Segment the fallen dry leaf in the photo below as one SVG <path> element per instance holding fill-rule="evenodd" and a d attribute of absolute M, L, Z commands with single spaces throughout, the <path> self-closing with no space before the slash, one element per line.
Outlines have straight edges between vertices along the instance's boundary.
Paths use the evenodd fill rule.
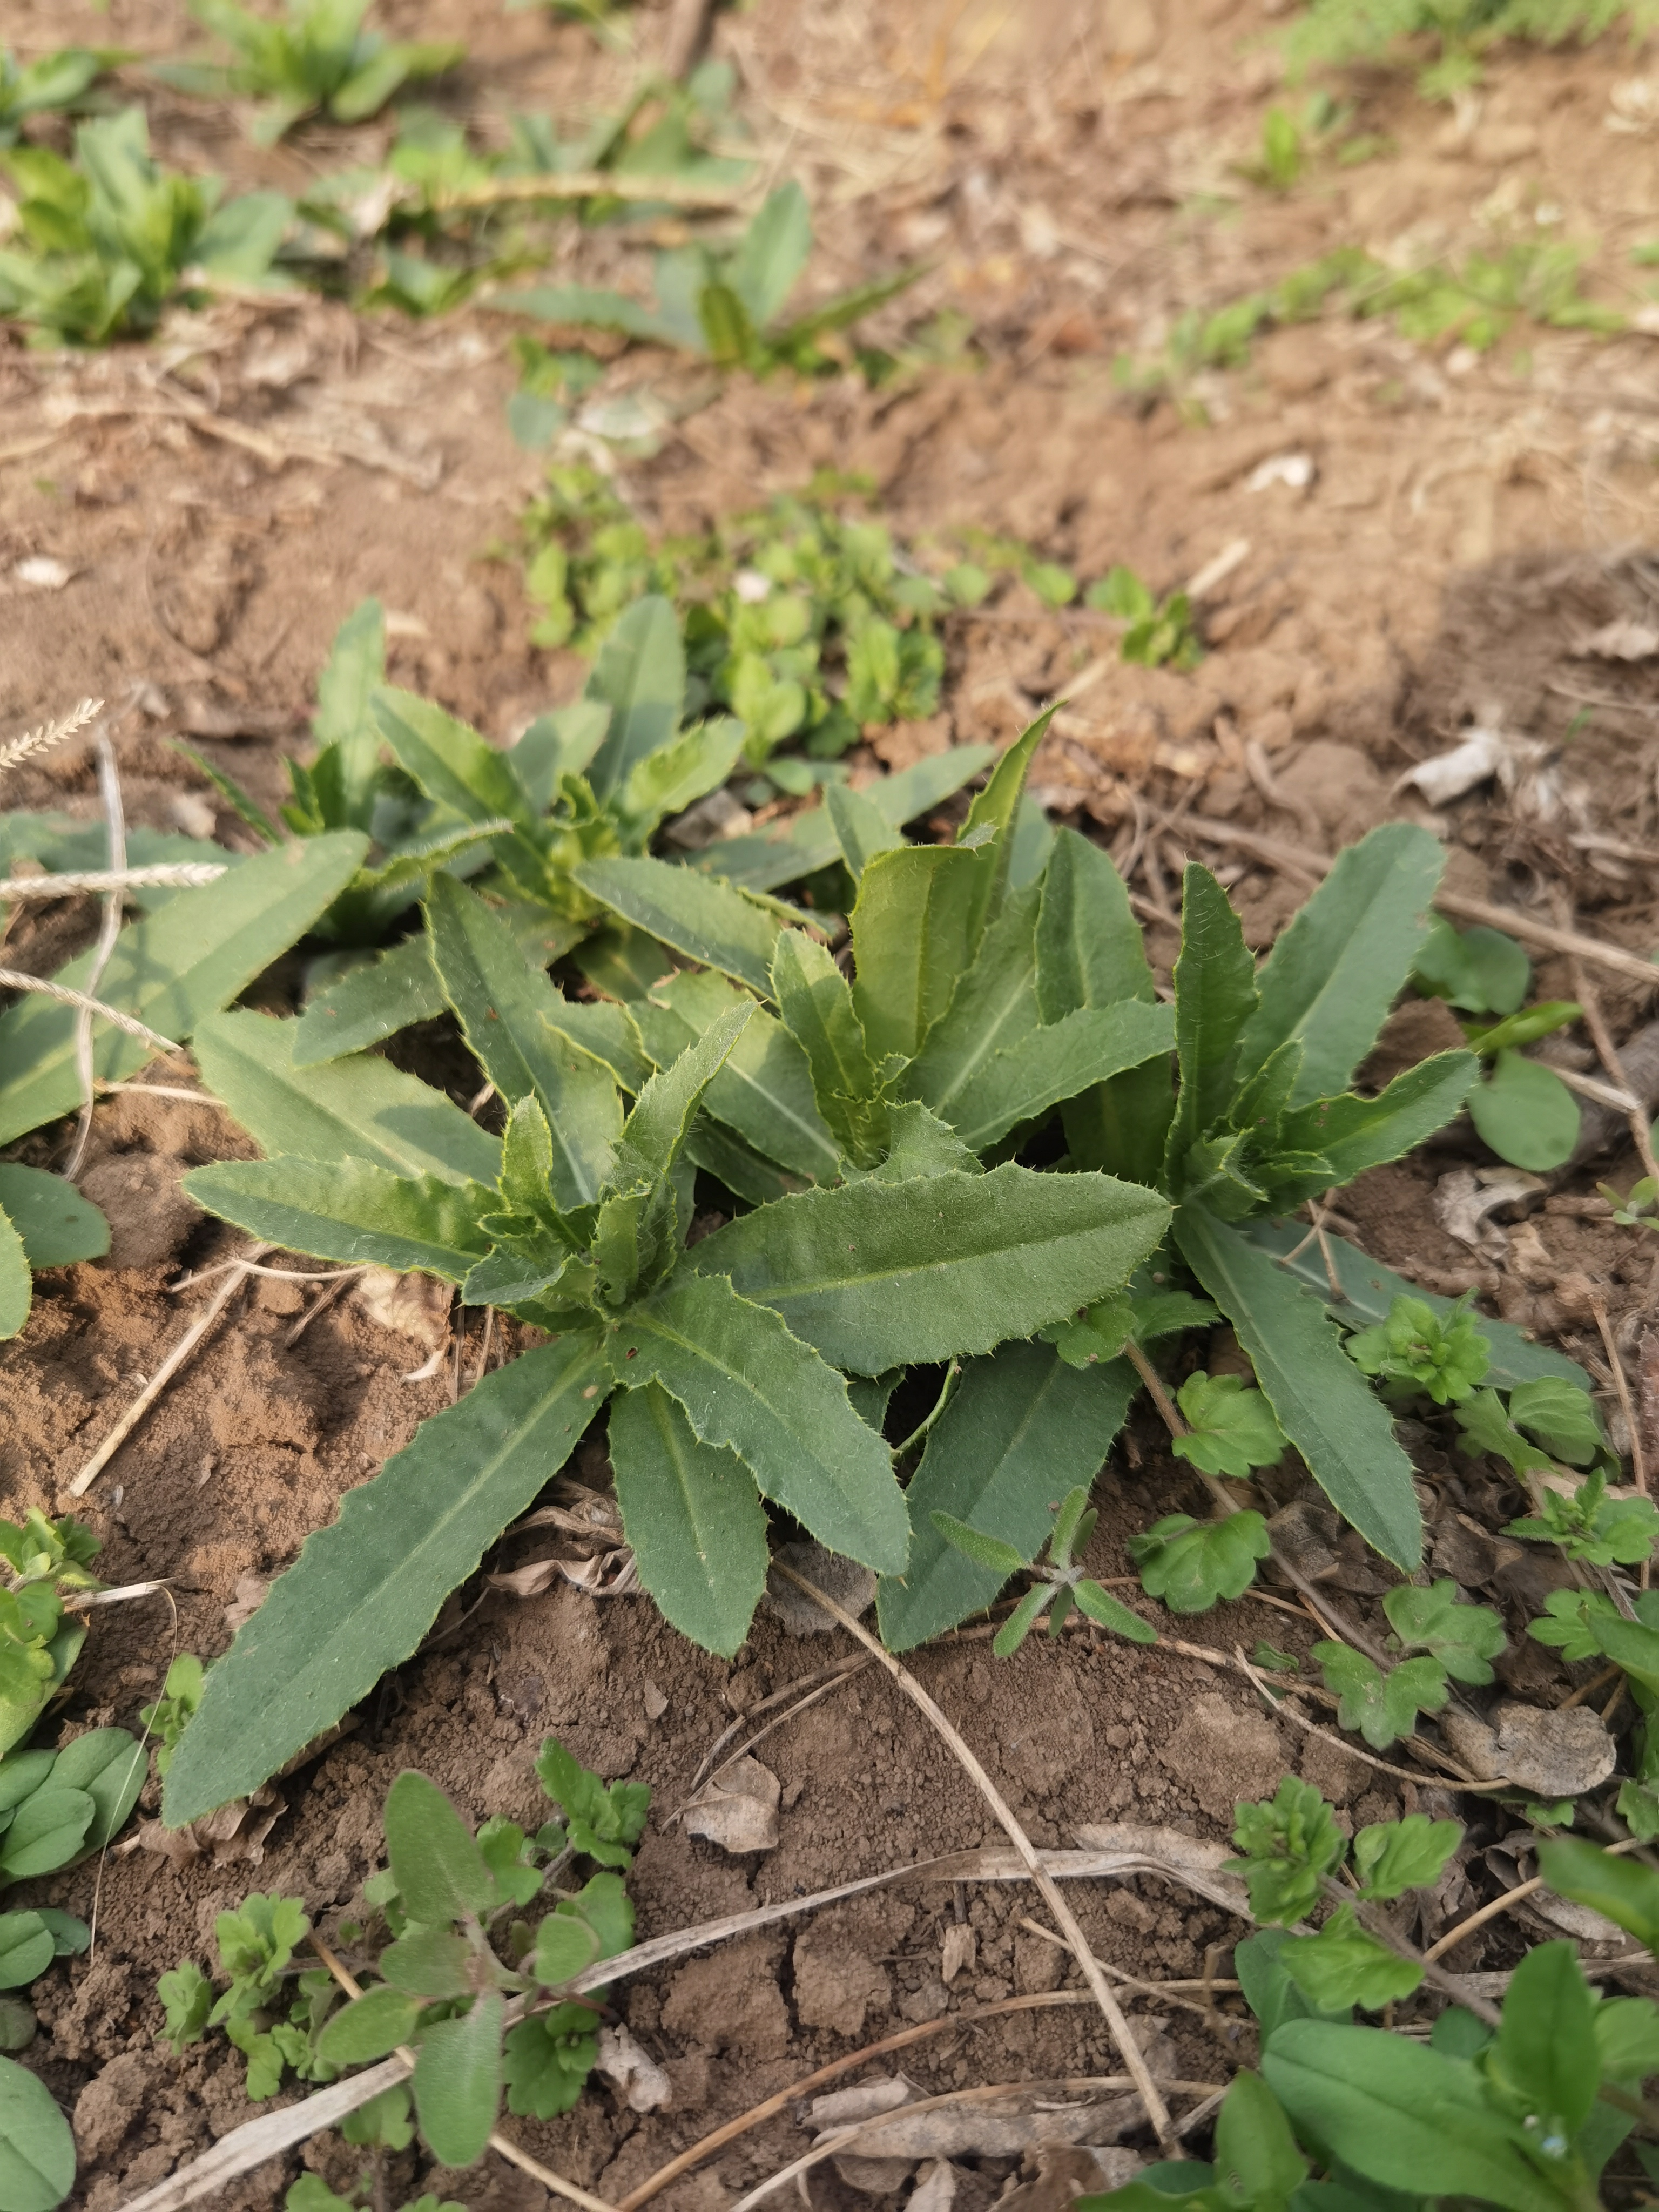
<path fill-rule="evenodd" d="M 369 1267 L 361 1275 L 349 1293 L 351 1302 L 376 1325 L 407 1337 L 435 1354 L 447 1348 L 450 1333 L 450 1310 L 454 1294 L 452 1286 L 430 1277 L 414 1274 L 399 1275 L 386 1268 Z"/>
<path fill-rule="evenodd" d="M 630 2110 L 639 2114 L 653 2112 L 670 2104 L 672 2088 L 665 2069 L 645 2051 L 625 2025 L 603 2027 L 599 2031 L 597 2069 L 609 2080 Z"/>
<path fill-rule="evenodd" d="M 714 1780 L 684 1814 L 687 1832 L 715 1843 L 731 1853 L 770 1850 L 778 1843 L 779 1778 L 754 1759 L 746 1755 Z"/>
<path fill-rule="evenodd" d="M 1573 657 L 1636 663 L 1659 655 L 1659 629 L 1633 618 L 1619 618 L 1583 636 L 1570 650 Z"/>
<path fill-rule="evenodd" d="M 948 1986 L 963 1970 L 971 1970 L 976 1960 L 977 1939 L 974 1929 L 967 1924 L 952 1923 L 946 1928 L 943 1940 L 941 1972 L 943 1980 Z"/>
<path fill-rule="evenodd" d="M 860 2122 L 917 2100 L 922 2093 L 901 2073 L 890 2077 L 880 2077 L 813 2099 L 808 2108 L 809 2124 L 821 2133 Z"/>
<path fill-rule="evenodd" d="M 1504 1779 L 1544 1800 L 1578 1796 L 1596 1787 L 1611 1774 L 1617 1759 L 1615 1743 L 1597 1714 L 1588 1705 L 1549 1710 L 1517 1703 L 1499 1703 L 1487 1722 L 1450 1707 L 1441 1717 L 1443 1730 L 1454 1752 L 1478 1781 Z"/>
<path fill-rule="evenodd" d="M 925 2167 L 918 2177 L 916 2185 L 908 2203 L 907 2212 L 951 2212 L 957 2186 L 957 2170 L 948 2161 L 940 2160 Z"/>

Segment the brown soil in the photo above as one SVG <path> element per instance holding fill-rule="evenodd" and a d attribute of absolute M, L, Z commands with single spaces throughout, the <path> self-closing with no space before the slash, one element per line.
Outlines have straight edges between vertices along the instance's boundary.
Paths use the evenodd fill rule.
<path fill-rule="evenodd" d="M 1611 90 L 1641 65 L 1622 47 L 1505 57 L 1456 117 L 1377 72 L 1345 88 L 1394 152 L 1356 169 L 1322 164 L 1282 200 L 1239 179 L 1279 82 L 1255 0 L 1048 0 L 1010 12 L 913 0 L 820 9 L 766 1 L 719 24 L 763 148 L 805 180 L 817 212 L 825 289 L 914 256 L 933 272 L 874 326 L 890 339 L 944 307 L 972 319 L 975 353 L 872 393 L 856 381 L 706 384 L 644 352 L 611 372 L 690 410 L 618 480 L 649 520 L 694 526 L 831 465 L 868 471 L 900 532 L 966 524 L 1017 534 L 1091 576 L 1126 560 L 1161 591 L 1249 541 L 1200 608 L 1211 652 L 1190 677 L 1120 665 L 1099 623 L 1015 593 L 951 630 L 945 722 L 876 745 L 890 766 L 939 737 L 1001 739 L 1105 652 L 1038 762 L 1042 796 L 1133 857 L 1158 959 L 1173 957 L 1164 910 L 1190 837 L 1138 822 L 1150 803 L 1328 848 L 1416 804 L 1394 783 L 1474 716 L 1559 743 L 1570 790 L 1542 818 L 1487 789 L 1444 811 L 1455 889 L 1525 905 L 1565 893 L 1583 927 L 1644 954 L 1659 937 L 1649 863 L 1571 839 L 1650 843 L 1656 807 L 1654 695 L 1643 667 L 1573 657 L 1582 635 L 1619 616 L 1651 618 L 1652 341 L 1528 331 L 1485 360 L 1410 345 L 1382 323 L 1321 322 L 1260 339 L 1248 369 L 1198 380 L 1209 422 L 1116 394 L 1112 356 L 1151 356 L 1181 307 L 1216 305 L 1343 243 L 1469 248 L 1531 232 L 1600 239 L 1598 289 L 1613 296 L 1658 183 L 1653 136 L 1607 134 Z M 293 299 L 183 319 L 152 347 L 77 359 L 0 349 L 0 573 L 42 553 L 74 571 L 65 589 L 5 599 L 0 730 L 24 726 L 88 692 L 132 702 L 120 757 L 131 818 L 240 836 L 166 739 L 184 732 L 272 804 L 337 620 L 370 591 L 392 611 L 393 674 L 501 737 L 580 682 L 575 661 L 533 651 L 516 568 L 494 557 L 541 469 L 507 436 L 504 334 L 482 313 L 421 325 Z M 13 1898 L 97 1911 L 96 1951 L 38 1984 L 35 2065 L 75 2117 L 88 2212 L 106 2212 L 247 2118 L 240 2059 L 214 2041 L 177 2062 L 157 2042 L 156 1974 L 209 1948 L 213 1917 L 253 1883 L 298 1894 L 331 1928 L 380 1860 L 380 1803 L 399 1768 L 420 1766 L 471 1817 L 534 1812 L 533 1754 L 550 1730 L 602 1772 L 648 1781 L 655 1809 L 631 1884 L 647 1935 L 998 1837 L 981 1799 L 908 1704 L 869 1669 L 770 1738 L 760 1754 L 783 1784 L 780 1844 L 734 1859 L 669 1818 L 720 1730 L 837 1646 L 795 1641 L 765 1618 L 732 1667 L 690 1648 L 637 1596 L 599 1601 L 558 1580 L 532 1599 L 494 1594 L 380 1690 L 348 1738 L 288 1781 L 260 1858 L 184 1864 L 136 1849 Z M 428 1348 L 342 1299 L 290 1344 L 301 1292 L 270 1280 L 246 1294 L 85 1501 L 112 1580 L 167 1577 L 173 1597 L 100 1615 L 62 1726 L 133 1722 L 176 1650 L 222 1650 L 243 1578 L 271 1575 L 453 1389 L 456 1368 L 411 1382 Z M 672 2079 L 671 2106 L 641 2118 L 599 2087 L 557 2124 L 511 2123 L 532 2154 L 612 2202 L 706 2130 L 865 2039 L 1061 1980 L 1060 1954 L 1018 1926 L 1032 1901 L 1018 1886 L 965 1893 L 978 1955 L 947 1989 L 939 1974 L 952 1891 L 892 1889 L 630 1983 L 616 2006 Z M 1210 1838 L 1296 1765 L 1361 1822 L 1399 1810 L 1399 1784 L 1264 1717 L 1236 1679 L 1084 1635 L 998 1665 L 971 1639 L 916 1662 L 1039 1844 L 1112 1817 L 1155 1820 Z M 249 1148 L 211 1108 L 124 1096 L 100 1106 L 86 1185 L 114 1223 L 112 1260 L 43 1278 L 27 1331 L 1 1353 L 0 1494 L 49 1510 L 204 1294 L 167 1285 L 228 1248 L 177 1190 L 183 1167 Z M 1443 1173 L 1485 1155 L 1458 1134 L 1343 1195 L 1358 1242 L 1439 1290 L 1474 1284 L 1610 1381 L 1589 1295 L 1631 1352 L 1649 1316 L 1650 1249 L 1569 1202 L 1638 1171 L 1627 1146 L 1575 1176 L 1501 1260 L 1480 1259 L 1442 1228 L 1431 1200 Z M 382 15 L 402 29 L 470 42 L 456 112 L 603 106 L 628 76 L 579 29 L 477 0 L 396 0 Z M 953 2027 L 902 2062 L 922 2088 L 1117 2070 L 1102 2023 L 1083 2008 Z M 1100 1956 L 1145 1978 L 1225 1974 L 1232 1922 L 1146 1878 L 1087 1887 L 1075 1905 Z M 1515 1507 L 1425 1440 L 1438 1565 L 1520 1621 L 1538 1593 L 1487 1535 Z M 168 159 L 280 184 L 383 137 L 309 129 L 271 155 L 252 152 L 230 113 L 152 96 L 153 133 Z M 0 0 L 0 40 L 31 51 L 71 38 L 168 52 L 185 20 L 172 0 Z M 1097 1570 L 1127 1574 L 1122 1538 L 1196 1493 L 1139 1419 L 1101 1480 Z M 720 2212 L 808 2140 L 787 2112 L 665 2196 L 671 2212 Z M 1158 2011 L 1183 2079 L 1222 2081 L 1253 2045 L 1241 2019 Z M 4 800 L 98 811 L 89 754 L 71 745 L 20 774 Z M 496 2161 L 420 2181 L 484 2212 L 531 2212 L 544 2192 Z M 1232 884 L 1254 942 L 1269 943 L 1304 886 L 1236 853 Z M 1313 1628 L 1251 1599 L 1201 1625 L 1212 1642 L 1306 1646 Z M 292 2158 L 222 2192 L 226 2208 L 270 2206 L 300 2166 Z M 631 264 L 605 235 L 568 241 L 570 268 L 598 282 Z M 27 965 L 62 957 L 64 923 L 18 927 L 8 949 Z M 1638 988 L 1604 978 L 1602 1005 L 1621 1039 L 1650 1011 Z M 1516 1936 L 1499 1920 L 1458 1954 L 1466 1969 L 1512 1960 Z M 1562 1679 L 1522 1642 L 1507 1678 L 1550 1703 Z M 1013 2164 L 964 2170 L 957 2202 L 981 2212 Z M 461 1091 L 465 1077 L 437 1036 L 415 1040 L 416 1065 Z M 1307 454 L 1312 483 L 1250 488 L 1261 463 Z M 358 2162 L 330 2136 L 303 2154 L 342 2185 Z M 819 2208 L 856 2199 L 826 2167 L 811 2180 Z M 1540 994 L 1573 995 L 1565 963 L 1542 961 Z M 1363 1562 L 1335 1585 L 1376 1618 Z M 51 1130 L 21 1156 L 59 1157 Z"/>

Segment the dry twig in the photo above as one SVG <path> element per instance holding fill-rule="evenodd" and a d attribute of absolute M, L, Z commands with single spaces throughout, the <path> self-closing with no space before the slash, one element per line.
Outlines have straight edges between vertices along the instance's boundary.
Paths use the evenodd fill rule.
<path fill-rule="evenodd" d="M 26 760 L 82 732 L 102 710 L 104 701 L 88 697 L 61 716 L 40 726 L 36 729 L 0 746 L 0 774 L 17 766 Z"/>
<path fill-rule="evenodd" d="M 177 1054 L 182 1047 L 158 1033 L 137 1018 L 70 987 L 21 971 L 0 968 L 0 988 L 40 994 L 111 1022 L 115 1027 L 146 1042 L 163 1054 Z"/>

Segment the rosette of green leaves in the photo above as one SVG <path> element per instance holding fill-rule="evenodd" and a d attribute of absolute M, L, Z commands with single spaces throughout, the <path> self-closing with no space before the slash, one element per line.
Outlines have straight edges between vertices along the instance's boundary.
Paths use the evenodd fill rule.
<path fill-rule="evenodd" d="M 439 76 L 465 58 L 465 46 L 453 42 L 389 40 L 362 27 L 371 0 L 288 0 L 286 19 L 273 20 L 230 0 L 190 0 L 190 12 L 201 25 L 231 49 L 235 58 L 227 65 L 181 62 L 156 64 L 154 74 L 178 89 L 213 100 L 234 95 L 259 101 L 251 132 L 258 143 L 272 144 L 296 121 L 320 110 L 339 123 L 362 122 L 376 114 L 405 83 Z"/>
<path fill-rule="evenodd" d="M 102 72 L 125 58 L 117 51 L 64 47 L 20 65 L 9 51 L 0 51 L 0 148 L 15 144 L 24 119 L 36 113 L 76 111 L 84 106 L 87 94 Z"/>
<path fill-rule="evenodd" d="M 87 1632 L 84 1616 L 65 1614 L 64 1594 L 96 1590 L 103 1587 L 89 1570 L 101 1543 L 92 1531 L 70 1516 L 50 1522 L 37 1510 L 30 1510 L 21 1525 L 0 1518 L 0 1559 L 4 1564 L 4 1582 L 0 1587 L 0 1755 L 26 1738 L 81 1651 Z"/>
<path fill-rule="evenodd" d="M 1469 1397 L 1488 1371 L 1491 1346 L 1469 1311 L 1472 1293 L 1443 1319 L 1422 1298 L 1396 1297 L 1384 1322 L 1357 1332 L 1347 1340 L 1346 1350 L 1361 1370 L 1407 1395 L 1420 1391 L 1437 1405 L 1461 1402 Z"/>
<path fill-rule="evenodd" d="M 279 193 L 259 191 L 222 202 L 221 180 L 164 170 L 151 158 L 144 111 L 137 106 L 78 125 L 72 162 L 40 146 L 13 146 L 0 157 L 19 195 L 13 241 L 0 249 L 0 315 L 33 325 L 46 342 L 93 344 L 151 329 L 169 299 L 192 292 L 192 276 L 247 284 L 266 279 L 292 215 L 291 204 Z"/>
<path fill-rule="evenodd" d="M 1087 1504 L 1087 1491 L 1079 1485 L 1060 1503 L 1046 1545 L 1047 1559 L 1028 1562 L 1015 1547 L 988 1537 L 945 1512 L 934 1511 L 933 1524 L 948 1545 L 979 1566 L 999 1574 L 1002 1580 L 1026 1570 L 1035 1579 L 994 1640 L 993 1651 L 999 1657 L 1012 1656 L 1046 1612 L 1049 1637 L 1060 1635 L 1074 1607 L 1087 1619 L 1140 1644 L 1158 1641 L 1155 1629 L 1085 1573 L 1072 1555 L 1085 1548 L 1098 1516 Z"/>

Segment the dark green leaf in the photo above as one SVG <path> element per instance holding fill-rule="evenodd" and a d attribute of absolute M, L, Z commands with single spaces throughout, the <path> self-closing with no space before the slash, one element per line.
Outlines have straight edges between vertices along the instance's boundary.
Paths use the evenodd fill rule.
<path fill-rule="evenodd" d="M 1222 888 L 1207 869 L 1189 862 L 1183 880 L 1182 949 L 1174 969 L 1176 1045 L 1181 1081 L 1167 1150 L 1170 1174 L 1184 1174 L 1187 1153 L 1224 1114 L 1234 1091 L 1241 1035 L 1257 1003 L 1254 962 L 1243 939 L 1240 923 Z"/>
<path fill-rule="evenodd" d="M 553 1139 L 552 1195 L 562 1212 L 593 1202 L 606 1176 L 622 1122 L 620 1102 L 611 1068 L 570 1042 L 554 1027 L 565 1003 L 543 973 L 527 964 L 507 928 L 471 890 L 441 874 L 431 883 L 426 909 L 433 957 L 447 1000 L 459 1019 L 466 1041 L 500 1096 L 510 1104 L 532 1095 L 540 1103 Z"/>
<path fill-rule="evenodd" d="M 85 1852 L 100 1849 L 118 1834 L 138 1798 L 148 1776 L 147 1747 L 123 1729 L 106 1727 L 88 1730 L 59 1753 L 52 1772 L 52 1788 L 83 1791 L 92 1796 L 96 1812 L 81 1846 Z"/>
<path fill-rule="evenodd" d="M 622 1394 L 611 1402 L 608 1442 L 625 1534 L 634 1552 L 640 1578 L 670 1624 L 703 1648 L 729 1658 L 741 1644 L 766 1581 L 769 1562 L 765 1514 L 756 1494 L 754 1478 L 733 1451 L 701 1443 L 677 1401 L 655 1382 Z"/>
<path fill-rule="evenodd" d="M 1159 1243 L 1169 1219 L 1165 1202 L 1152 1192 L 1102 1176 L 1040 1175 L 1009 1164 L 982 1177 L 948 1173 L 890 1187 L 866 1182 L 803 1194 L 733 1222 L 694 1247 L 690 1263 L 701 1272 L 729 1273 L 740 1295 L 775 1308 L 795 1334 L 815 1346 L 833 1364 L 862 1373 L 990 1350 L 1005 1339 L 1024 1337 L 1118 1288 Z"/>
<path fill-rule="evenodd" d="M 291 1057 L 299 1024 L 244 1010 L 208 1017 L 198 1027 L 193 1048 L 205 1082 L 270 1158 L 285 1154 L 316 1162 L 362 1161 L 399 1177 L 429 1177 L 454 1185 L 493 1182 L 500 1167 L 500 1145 L 443 1093 L 374 1054 L 363 1054 L 311 1067 L 297 1068 Z"/>
<path fill-rule="evenodd" d="M 493 1990 L 480 1997 L 465 2016 L 428 2027 L 422 2037 L 411 2084 L 422 2139 L 441 2165 L 467 2167 L 482 2155 L 495 2125 L 501 2097 L 502 2070 L 501 2040 L 504 1998 Z"/>
<path fill-rule="evenodd" d="M 939 1107 L 965 1141 L 976 1151 L 986 1149 L 1018 1123 L 1038 1117 L 1056 1104 L 1134 1066 L 1167 1055 L 1173 1040 L 1173 1018 L 1168 1007 L 1127 1000 L 1114 1006 L 1079 1010 L 1054 1024 L 1035 1030 L 1018 1045 L 999 1052 L 979 1067 L 951 1107 Z"/>
<path fill-rule="evenodd" d="M 1367 1169 L 1402 1157 L 1453 1118 L 1478 1078 L 1479 1062 L 1473 1054 L 1452 1050 L 1434 1055 L 1399 1075 L 1374 1099 L 1350 1094 L 1320 1097 L 1284 1118 L 1278 1143 L 1285 1152 L 1316 1153 L 1329 1163 L 1331 1185 L 1345 1185 Z"/>
<path fill-rule="evenodd" d="M 329 1725 L 416 1647 L 448 1591 L 475 1569 L 485 1547 L 528 1505 L 569 1456 L 609 1389 L 601 1346 L 592 1338 L 564 1337 L 489 1375 L 455 1406 L 429 1419 L 374 1480 L 346 1493 L 337 1522 L 317 1533 L 209 1674 L 202 1706 L 175 1749 L 166 1781 L 163 1817 L 177 1826 L 254 1788 Z"/>
<path fill-rule="evenodd" d="M 446 1008 L 442 990 L 431 961 L 428 940 L 422 931 L 374 958 L 354 968 L 311 998 L 295 1026 L 291 1056 L 295 1068 L 309 1067 L 362 1049 L 415 1023 L 440 1017 Z"/>
<path fill-rule="evenodd" d="M 500 862 L 527 892 L 539 892 L 546 879 L 535 811 L 511 763 L 511 758 L 434 703 L 398 689 L 387 686 L 374 693 L 374 711 L 380 732 L 398 762 L 424 793 L 468 823 L 482 824 L 506 819 L 519 826 L 491 838 L 491 847 Z"/>
<path fill-rule="evenodd" d="M 176 892 L 162 907 L 122 931 L 97 986 L 101 1001 L 137 1015 L 152 1028 L 173 1039 L 189 1037 L 199 1020 L 230 1001 L 316 920 L 350 878 L 367 850 L 367 839 L 356 831 L 301 840 L 238 863 L 214 884 Z M 0 1018 L 0 1144 L 75 1108 L 82 1096 L 75 1049 L 76 1010 L 32 994 Z M 94 1023 L 94 1070 L 100 1081 L 129 1077 L 149 1058 L 151 1048 L 141 1041 Z M 84 989 L 94 956 L 90 951 L 69 963 L 53 980 Z"/>
<path fill-rule="evenodd" d="M 28 1267 L 36 1270 L 63 1266 L 101 1256 L 109 1250 L 110 1228 L 102 1213 L 62 1176 L 16 1163 L 0 1163 L 0 1208 L 19 1237 Z"/>
<path fill-rule="evenodd" d="M 1283 2109 L 1261 2075 L 1245 2068 L 1236 2075 L 1218 2116 L 1215 2142 L 1217 2180 L 1242 2204 L 1247 2203 L 1264 2212 L 1285 2201 L 1309 2174 L 1309 2163 L 1300 2154 Z"/>
<path fill-rule="evenodd" d="M 856 977 L 852 994 L 868 1050 L 875 1062 L 890 1053 L 913 1059 L 948 1005 L 976 949 L 975 921 L 983 868 L 981 854 L 959 848 L 910 847 L 872 858 L 864 871 L 852 920 Z"/>
<path fill-rule="evenodd" d="M 1537 1945 L 1525 1955 L 1516 1970 L 1504 1998 L 1500 2027 L 1485 2059 L 1489 2071 L 1535 2120 L 1542 2136 L 1573 2136 L 1584 2124 L 1595 2102 L 1601 2071 L 1594 2022 L 1597 2005 L 1571 1942 L 1553 1941 Z"/>
<path fill-rule="evenodd" d="M 777 917 L 761 903 L 734 887 L 695 871 L 648 857 L 612 857 L 580 862 L 571 872 L 577 884 L 623 920 L 690 958 L 732 976 L 763 997 L 769 996 L 769 968 L 780 927 Z"/>
<path fill-rule="evenodd" d="M 750 1148 L 805 1180 L 833 1180 L 839 1170 L 839 1149 L 815 1101 L 811 1072 L 805 1054 L 786 1026 L 722 977 L 708 971 L 681 970 L 634 1006 L 640 1029 L 653 1060 L 664 1068 L 735 1005 L 748 1008 L 751 1018 L 703 1097 L 707 1111 L 734 1130 Z M 799 932 L 781 935 L 779 945 L 811 944 Z"/>
<path fill-rule="evenodd" d="M 1289 1103 L 1297 1107 L 1343 1091 L 1372 1043 L 1428 933 L 1431 902 L 1444 864 L 1443 848 L 1430 833 L 1410 823 L 1386 823 L 1339 855 L 1329 873 L 1277 939 L 1259 978 L 1260 1004 L 1245 1032 L 1242 1065 L 1247 1073 L 1260 1067 L 1279 1045 L 1292 1036 L 1303 1042 L 1304 1057 Z"/>
<path fill-rule="evenodd" d="M 868 860 L 879 854 L 904 848 L 906 842 L 902 830 L 889 822 L 872 798 L 844 784 L 832 783 L 825 790 L 825 805 L 844 860 L 856 884 Z"/>
<path fill-rule="evenodd" d="M 1547 1376 L 1516 1385 L 1510 1392 L 1508 1409 L 1510 1420 L 1541 1441 L 1554 1455 L 1576 1466 L 1588 1465 L 1606 1443 L 1595 1401 L 1577 1383 Z M 0 1183 L 0 1201 L 5 1198 L 4 1185 Z"/>
<path fill-rule="evenodd" d="M 33 1911 L 0 1913 L 0 1990 L 27 1986 L 51 1965 L 57 1948 L 51 1931 L 40 1916 Z M 0 2203 L 4 2201 L 3 2174 L 0 2172 Z"/>
<path fill-rule="evenodd" d="M 1052 1024 L 1080 1008 L 1106 1006 L 1130 999 L 1151 1001 L 1156 994 L 1139 927 L 1129 905 L 1127 890 L 1107 853 L 1073 830 L 1060 829 L 1043 880 L 1036 941 L 1036 987 L 1042 1022 Z"/>
<path fill-rule="evenodd" d="M 54 1778 L 52 1785 L 41 1790 L 21 1804 L 9 1826 L 0 1838 L 0 1876 L 11 1882 L 52 1872 L 69 1863 L 80 1852 L 98 1810 L 89 1792 L 58 1787 Z"/>
<path fill-rule="evenodd" d="M 0 1341 L 18 1335 L 27 1322 L 32 1304 L 32 1276 L 23 1242 L 3 1208 L 0 1206 Z"/>
<path fill-rule="evenodd" d="M 282 1158 L 262 1162 L 225 1162 L 193 1171 L 183 1180 L 187 1194 L 205 1209 L 283 1249 L 346 1265 L 370 1264 L 428 1273 L 459 1282 L 489 1249 L 489 1238 L 477 1224 L 494 1206 L 493 1194 L 477 1185 L 461 1186 L 429 1176 L 412 1180 L 353 1159 L 331 1166 L 311 1159 Z"/>
<path fill-rule="evenodd" d="M 1317 1305 L 1278 1268 L 1260 1244 L 1191 1206 L 1176 1216 L 1176 1242 L 1206 1290 L 1233 1325 L 1279 1424 L 1331 1501 L 1374 1547 L 1407 1572 L 1413 1571 L 1421 1556 L 1422 1532 L 1410 1461 L 1395 1439 L 1389 1413 L 1348 1359 Z"/>
<path fill-rule="evenodd" d="M 887 1573 L 902 1573 L 909 1548 L 908 1515 L 884 1446 L 850 1407 L 843 1380 L 769 1310 L 737 1296 L 722 1277 L 707 1273 L 679 1278 L 626 1315 L 607 1340 L 612 1374 L 617 1382 L 635 1388 L 648 1378 L 658 1382 L 680 1403 L 702 1443 L 736 1450 L 763 1492 L 795 1515 L 827 1547 Z"/>

